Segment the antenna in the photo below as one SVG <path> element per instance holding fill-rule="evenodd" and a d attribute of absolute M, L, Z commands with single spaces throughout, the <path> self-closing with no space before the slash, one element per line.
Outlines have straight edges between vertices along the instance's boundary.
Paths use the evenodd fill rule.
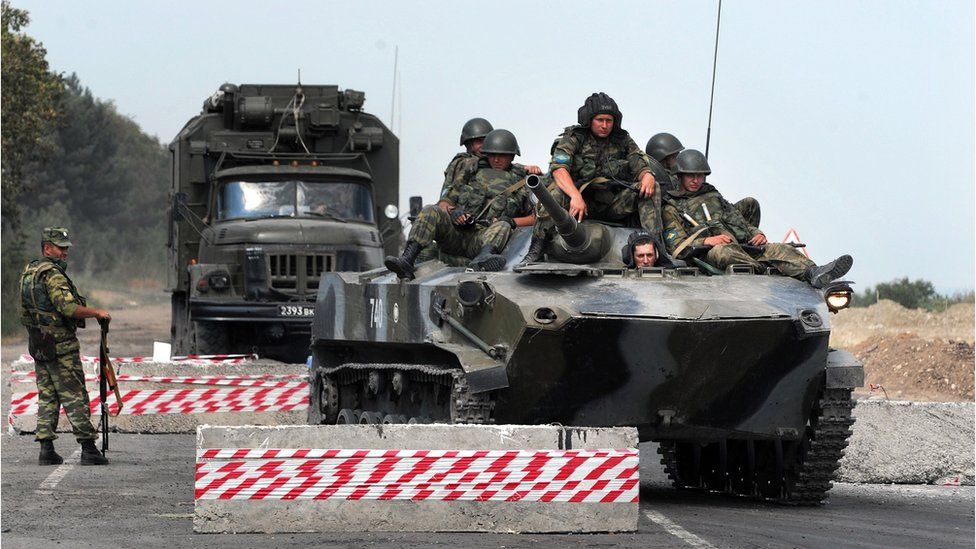
<path fill-rule="evenodd" d="M 719 0 L 715 40 L 715 44 L 713 62 L 713 68 L 709 108 L 708 123 L 706 139 L 706 147 L 705 156 L 707 160 L 709 154 L 710 142 L 711 125 L 716 75 L 717 59 L 721 12 L 722 0 Z"/>
<path fill-rule="evenodd" d="M 392 131 L 394 119 L 394 114 L 396 103 L 397 79 L 398 57 L 398 44 L 395 47 L 395 56 L 393 74 L 393 84 L 391 102 L 391 110 L 390 127 L 391 131 Z"/>
<path fill-rule="evenodd" d="M 298 86 L 301 86 L 301 70 L 300 68 L 297 70 L 298 74 Z"/>

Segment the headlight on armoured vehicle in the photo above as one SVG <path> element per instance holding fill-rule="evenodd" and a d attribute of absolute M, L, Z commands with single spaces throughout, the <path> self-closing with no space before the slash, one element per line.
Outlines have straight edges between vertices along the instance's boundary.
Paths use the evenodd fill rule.
<path fill-rule="evenodd" d="M 389 219 L 394 219 L 398 216 L 399 212 L 398 207 L 393 204 L 388 204 L 384 210 L 384 215 Z"/>
<path fill-rule="evenodd" d="M 852 299 L 853 291 L 849 284 L 845 282 L 829 286 L 825 291 L 825 300 L 830 312 L 835 313 L 849 307 Z"/>

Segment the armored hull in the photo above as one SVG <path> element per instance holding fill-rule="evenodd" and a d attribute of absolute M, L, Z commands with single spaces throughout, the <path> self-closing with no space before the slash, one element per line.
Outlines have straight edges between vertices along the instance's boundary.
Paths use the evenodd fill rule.
<path fill-rule="evenodd" d="M 795 503 L 821 502 L 850 429 L 850 389 L 860 384 L 864 371 L 849 353 L 829 348 L 830 318 L 823 292 L 791 278 L 739 269 L 722 276 L 707 276 L 695 268 L 623 269 L 618 256 L 610 255 L 596 265 L 545 263 L 514 271 L 481 274 L 431 261 L 419 266 L 416 280 L 404 283 L 383 268 L 363 273 L 335 273 L 322 277 L 312 330 L 313 376 L 310 416 L 311 422 L 450 421 L 638 427 L 642 440 L 660 441 L 667 469 L 677 485 L 755 495 Z M 508 250 L 509 268 L 521 257 L 529 235 L 520 233 Z M 600 226 L 615 250 L 630 231 Z M 813 477 L 800 475 L 804 466 L 818 469 L 816 488 L 808 488 Z M 831 455 L 810 450 L 817 444 L 833 447 Z"/>

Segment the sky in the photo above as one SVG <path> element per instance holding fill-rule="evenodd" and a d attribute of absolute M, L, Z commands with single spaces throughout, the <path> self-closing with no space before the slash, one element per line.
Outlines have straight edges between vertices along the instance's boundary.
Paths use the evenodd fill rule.
<path fill-rule="evenodd" d="M 559 2 L 262 2 L 245 0 L 200 2 L 13 0 L 14 7 L 29 10 L 32 20 L 26 31 L 44 44 L 53 71 L 77 73 L 82 83 L 166 144 L 222 83 L 293 83 L 300 72 L 305 84 L 331 84 L 367 92 L 365 108 L 391 126 L 401 139 L 401 210 L 411 194 L 436 199 L 447 163 L 457 151 L 460 127 L 477 115 L 516 133 L 523 155 L 516 161 L 547 166 L 551 141 L 575 120 L 577 109 L 591 92 L 603 91 L 615 98 L 623 113 L 623 125 L 641 147 L 658 131 L 673 132 L 687 148 L 705 150 L 718 0 L 606 2 L 564 0 Z M 731 201 L 750 195 L 762 202 L 762 229 L 772 241 L 780 241 L 794 227 L 815 261 L 824 262 L 846 252 L 856 260 L 849 277 L 861 288 L 904 276 L 931 280 L 942 293 L 974 288 L 974 225 L 976 166 L 974 159 L 974 6 L 972 1 L 824 0 L 813 2 L 727 0 L 723 3 L 709 157 L 712 183 Z M 395 50 L 399 82 L 393 116 Z"/>

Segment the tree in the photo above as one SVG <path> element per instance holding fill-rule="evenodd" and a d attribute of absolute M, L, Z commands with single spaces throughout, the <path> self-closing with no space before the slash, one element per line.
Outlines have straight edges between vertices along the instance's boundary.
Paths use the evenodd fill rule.
<path fill-rule="evenodd" d="M 13 7 L 5 0 L 2 3 L 2 88 L 2 145 L 2 212 L 4 223 L 16 228 L 19 221 L 18 197 L 29 187 L 31 180 L 27 173 L 27 166 L 42 159 L 52 151 L 52 144 L 48 138 L 59 117 L 57 106 L 63 90 L 62 77 L 49 71 L 46 51 L 40 43 L 22 31 L 29 23 L 28 12 Z"/>
<path fill-rule="evenodd" d="M 873 288 L 866 288 L 863 294 L 855 296 L 853 306 L 866 306 L 874 303 L 881 299 L 888 299 L 894 301 L 907 308 L 931 308 L 935 301 L 943 299 L 936 291 L 932 283 L 924 279 L 912 280 L 905 277 L 888 282 L 879 283 Z"/>

